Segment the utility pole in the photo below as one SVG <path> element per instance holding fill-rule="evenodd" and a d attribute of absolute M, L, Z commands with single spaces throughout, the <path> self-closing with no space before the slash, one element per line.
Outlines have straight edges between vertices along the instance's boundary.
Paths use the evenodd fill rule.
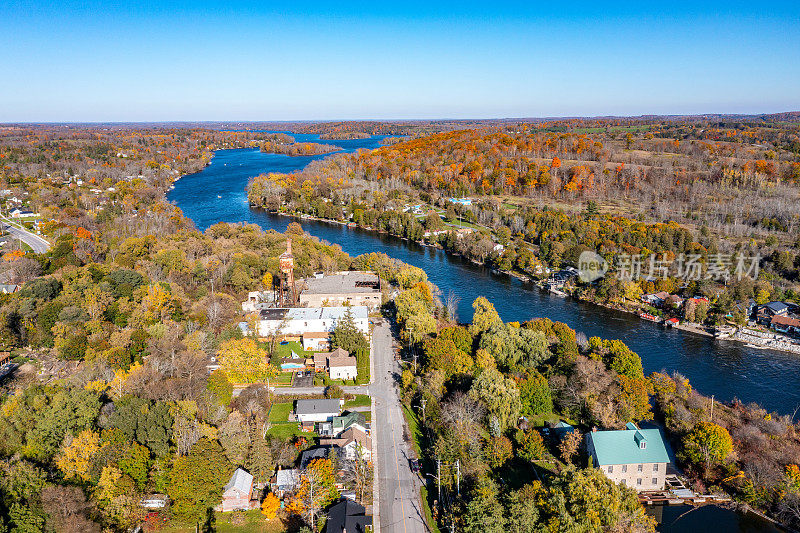
<path fill-rule="evenodd" d="M 438 494 L 438 498 L 441 506 L 441 461 L 437 456 L 437 478 Z"/>
<path fill-rule="evenodd" d="M 427 422 L 426 421 L 425 408 L 426 410 L 426 403 L 427 401 L 425 397 L 424 396 L 421 400 L 421 406 L 423 414 L 423 423 Z"/>
<path fill-rule="evenodd" d="M 710 417 L 712 422 L 713 422 L 713 418 L 714 402 L 714 395 L 712 395 L 711 400 L 711 410 Z"/>
<path fill-rule="evenodd" d="M 457 493 L 460 497 L 460 463 L 459 459 L 456 459 L 455 464 L 456 475 Z"/>

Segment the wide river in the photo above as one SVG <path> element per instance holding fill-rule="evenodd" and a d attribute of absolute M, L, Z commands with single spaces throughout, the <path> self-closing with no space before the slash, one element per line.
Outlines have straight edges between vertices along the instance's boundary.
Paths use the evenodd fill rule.
<path fill-rule="evenodd" d="M 735 398 L 745 402 L 758 402 L 766 408 L 783 414 L 792 413 L 800 404 L 800 356 L 781 352 L 751 349 L 740 343 L 715 339 L 677 330 L 666 330 L 661 326 L 641 320 L 634 316 L 568 298 L 561 298 L 542 292 L 535 286 L 505 275 L 499 275 L 441 250 L 410 243 L 401 239 L 331 223 L 302 220 L 306 232 L 337 245 L 352 256 L 370 252 L 382 252 L 401 261 L 423 268 L 445 296 L 451 291 L 459 298 L 458 316 L 461 321 L 470 321 L 472 314 L 471 304 L 477 296 L 486 296 L 506 321 L 523 321 L 537 316 L 563 322 L 587 335 L 621 340 L 641 356 L 646 373 L 663 370 L 681 372 L 702 393 L 726 401 Z M 282 232 L 293 219 L 250 208 L 247 201 L 246 187 L 250 177 L 269 172 L 288 172 L 303 168 L 311 161 L 325 156 L 297 157 L 262 153 L 256 149 L 219 150 L 210 165 L 200 172 L 183 177 L 168 194 L 168 200 L 175 203 L 202 230 L 218 222 L 246 222 Z M 377 147 L 381 136 L 363 140 L 321 141 L 339 146 L 348 151 Z M 299 141 L 317 141 L 319 136 L 292 134 Z"/>

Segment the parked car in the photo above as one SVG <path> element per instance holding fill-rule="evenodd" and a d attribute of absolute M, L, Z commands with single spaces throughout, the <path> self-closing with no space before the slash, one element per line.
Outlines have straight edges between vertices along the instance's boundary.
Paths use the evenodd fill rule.
<path fill-rule="evenodd" d="M 411 459 L 410 462 L 410 467 L 412 472 L 415 473 L 419 473 L 420 469 L 420 464 L 418 459 Z"/>

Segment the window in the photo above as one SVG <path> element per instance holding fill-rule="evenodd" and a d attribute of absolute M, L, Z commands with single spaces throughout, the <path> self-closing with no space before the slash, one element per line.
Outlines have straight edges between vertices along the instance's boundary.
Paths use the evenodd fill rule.
<path fill-rule="evenodd" d="M 627 472 L 627 465 L 622 465 L 622 472 L 625 473 Z"/>
<path fill-rule="evenodd" d="M 637 485 L 642 485 L 642 478 L 637 478 Z"/>
<path fill-rule="evenodd" d="M 612 465 L 608 467 L 608 471 L 609 473 L 613 473 L 613 465 Z"/>
<path fill-rule="evenodd" d="M 653 485 L 657 485 L 658 483 L 658 478 L 652 478 L 652 483 Z"/>
<path fill-rule="evenodd" d="M 659 470 L 659 466 L 656 462 L 656 464 L 653 464 L 653 471 L 656 472 Z"/>
<path fill-rule="evenodd" d="M 642 472 L 643 470 L 643 464 L 639 464 L 638 467 L 638 472 Z"/>

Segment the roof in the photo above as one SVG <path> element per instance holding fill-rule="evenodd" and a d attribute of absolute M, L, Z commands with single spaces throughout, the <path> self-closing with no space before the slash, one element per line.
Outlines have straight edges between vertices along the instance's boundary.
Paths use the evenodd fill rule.
<path fill-rule="evenodd" d="M 341 408 L 341 400 L 337 399 L 302 399 L 296 400 L 295 409 L 295 414 L 299 415 L 312 414 L 323 414 L 334 413 L 338 415 Z"/>
<path fill-rule="evenodd" d="M 365 450 L 371 450 L 372 446 L 371 444 L 371 440 L 367 434 L 360 430 L 354 427 L 350 427 L 350 428 L 340 435 L 339 439 L 340 438 L 345 440 L 345 446 L 351 442 L 355 442 L 361 445 Z"/>
<path fill-rule="evenodd" d="M 773 301 L 763 305 L 762 308 L 768 309 L 774 313 L 780 313 L 784 312 L 788 309 L 788 305 L 782 302 L 777 301 Z"/>
<path fill-rule="evenodd" d="M 357 361 L 355 357 L 330 357 L 328 363 L 329 367 L 357 367 Z"/>
<path fill-rule="evenodd" d="M 324 319 L 339 319 L 346 316 L 348 309 L 354 319 L 364 319 L 368 318 L 368 310 L 366 306 L 339 306 L 335 307 L 303 308 L 268 308 L 260 310 L 260 320 L 295 320 L 304 321 Z"/>
<path fill-rule="evenodd" d="M 354 293 L 380 293 L 380 279 L 378 275 L 372 273 L 364 272 L 351 271 L 320 277 L 305 278 L 305 287 L 302 294 L 331 294 Z"/>
<path fill-rule="evenodd" d="M 299 471 L 296 469 L 285 469 L 279 470 L 276 474 L 276 480 L 275 484 L 280 487 L 291 487 L 297 485 L 299 478 Z"/>
<path fill-rule="evenodd" d="M 771 320 L 771 325 L 778 325 L 789 326 L 797 328 L 800 328 L 800 319 L 784 316 L 774 316 Z"/>
<path fill-rule="evenodd" d="M 334 457 L 340 459 L 343 457 L 343 450 L 337 446 L 325 445 L 320 445 L 303 451 L 300 456 L 300 468 L 305 468 L 313 460 L 329 458 L 331 452 L 335 453 Z"/>
<path fill-rule="evenodd" d="M 670 296 L 670 294 L 668 292 L 664 291 L 660 291 L 655 293 L 652 295 L 662 300 L 664 300 Z"/>
<path fill-rule="evenodd" d="M 307 332 L 302 334 L 302 338 L 328 338 L 330 337 L 330 333 L 328 332 Z"/>
<path fill-rule="evenodd" d="M 328 355 L 331 358 L 342 358 L 347 357 L 351 354 L 349 352 L 339 347 L 334 350 Z"/>
<path fill-rule="evenodd" d="M 237 468 L 224 488 L 224 493 L 231 489 L 235 489 L 245 494 L 249 494 L 252 488 L 253 476 L 241 468 Z"/>
<path fill-rule="evenodd" d="M 349 412 L 347 413 L 333 418 L 332 423 L 333 429 L 339 431 L 345 430 L 354 424 L 358 424 L 365 428 L 366 424 L 366 419 L 364 414 L 357 412 Z"/>
<path fill-rule="evenodd" d="M 366 508 L 355 502 L 349 500 L 345 500 L 331 506 L 328 512 L 328 516 L 325 529 L 326 533 L 342 533 L 345 531 L 348 533 L 365 533 L 367 525 L 372 525 L 372 516 L 365 516 Z"/>
<path fill-rule="evenodd" d="M 587 434 L 587 439 L 592 441 L 597 459 L 598 466 L 622 464 L 653 463 L 669 463 L 670 459 L 659 429 L 635 429 L 634 425 L 630 425 L 631 429 L 604 431 L 595 431 Z M 644 449 L 640 448 L 639 443 L 643 438 L 647 443 Z"/>

